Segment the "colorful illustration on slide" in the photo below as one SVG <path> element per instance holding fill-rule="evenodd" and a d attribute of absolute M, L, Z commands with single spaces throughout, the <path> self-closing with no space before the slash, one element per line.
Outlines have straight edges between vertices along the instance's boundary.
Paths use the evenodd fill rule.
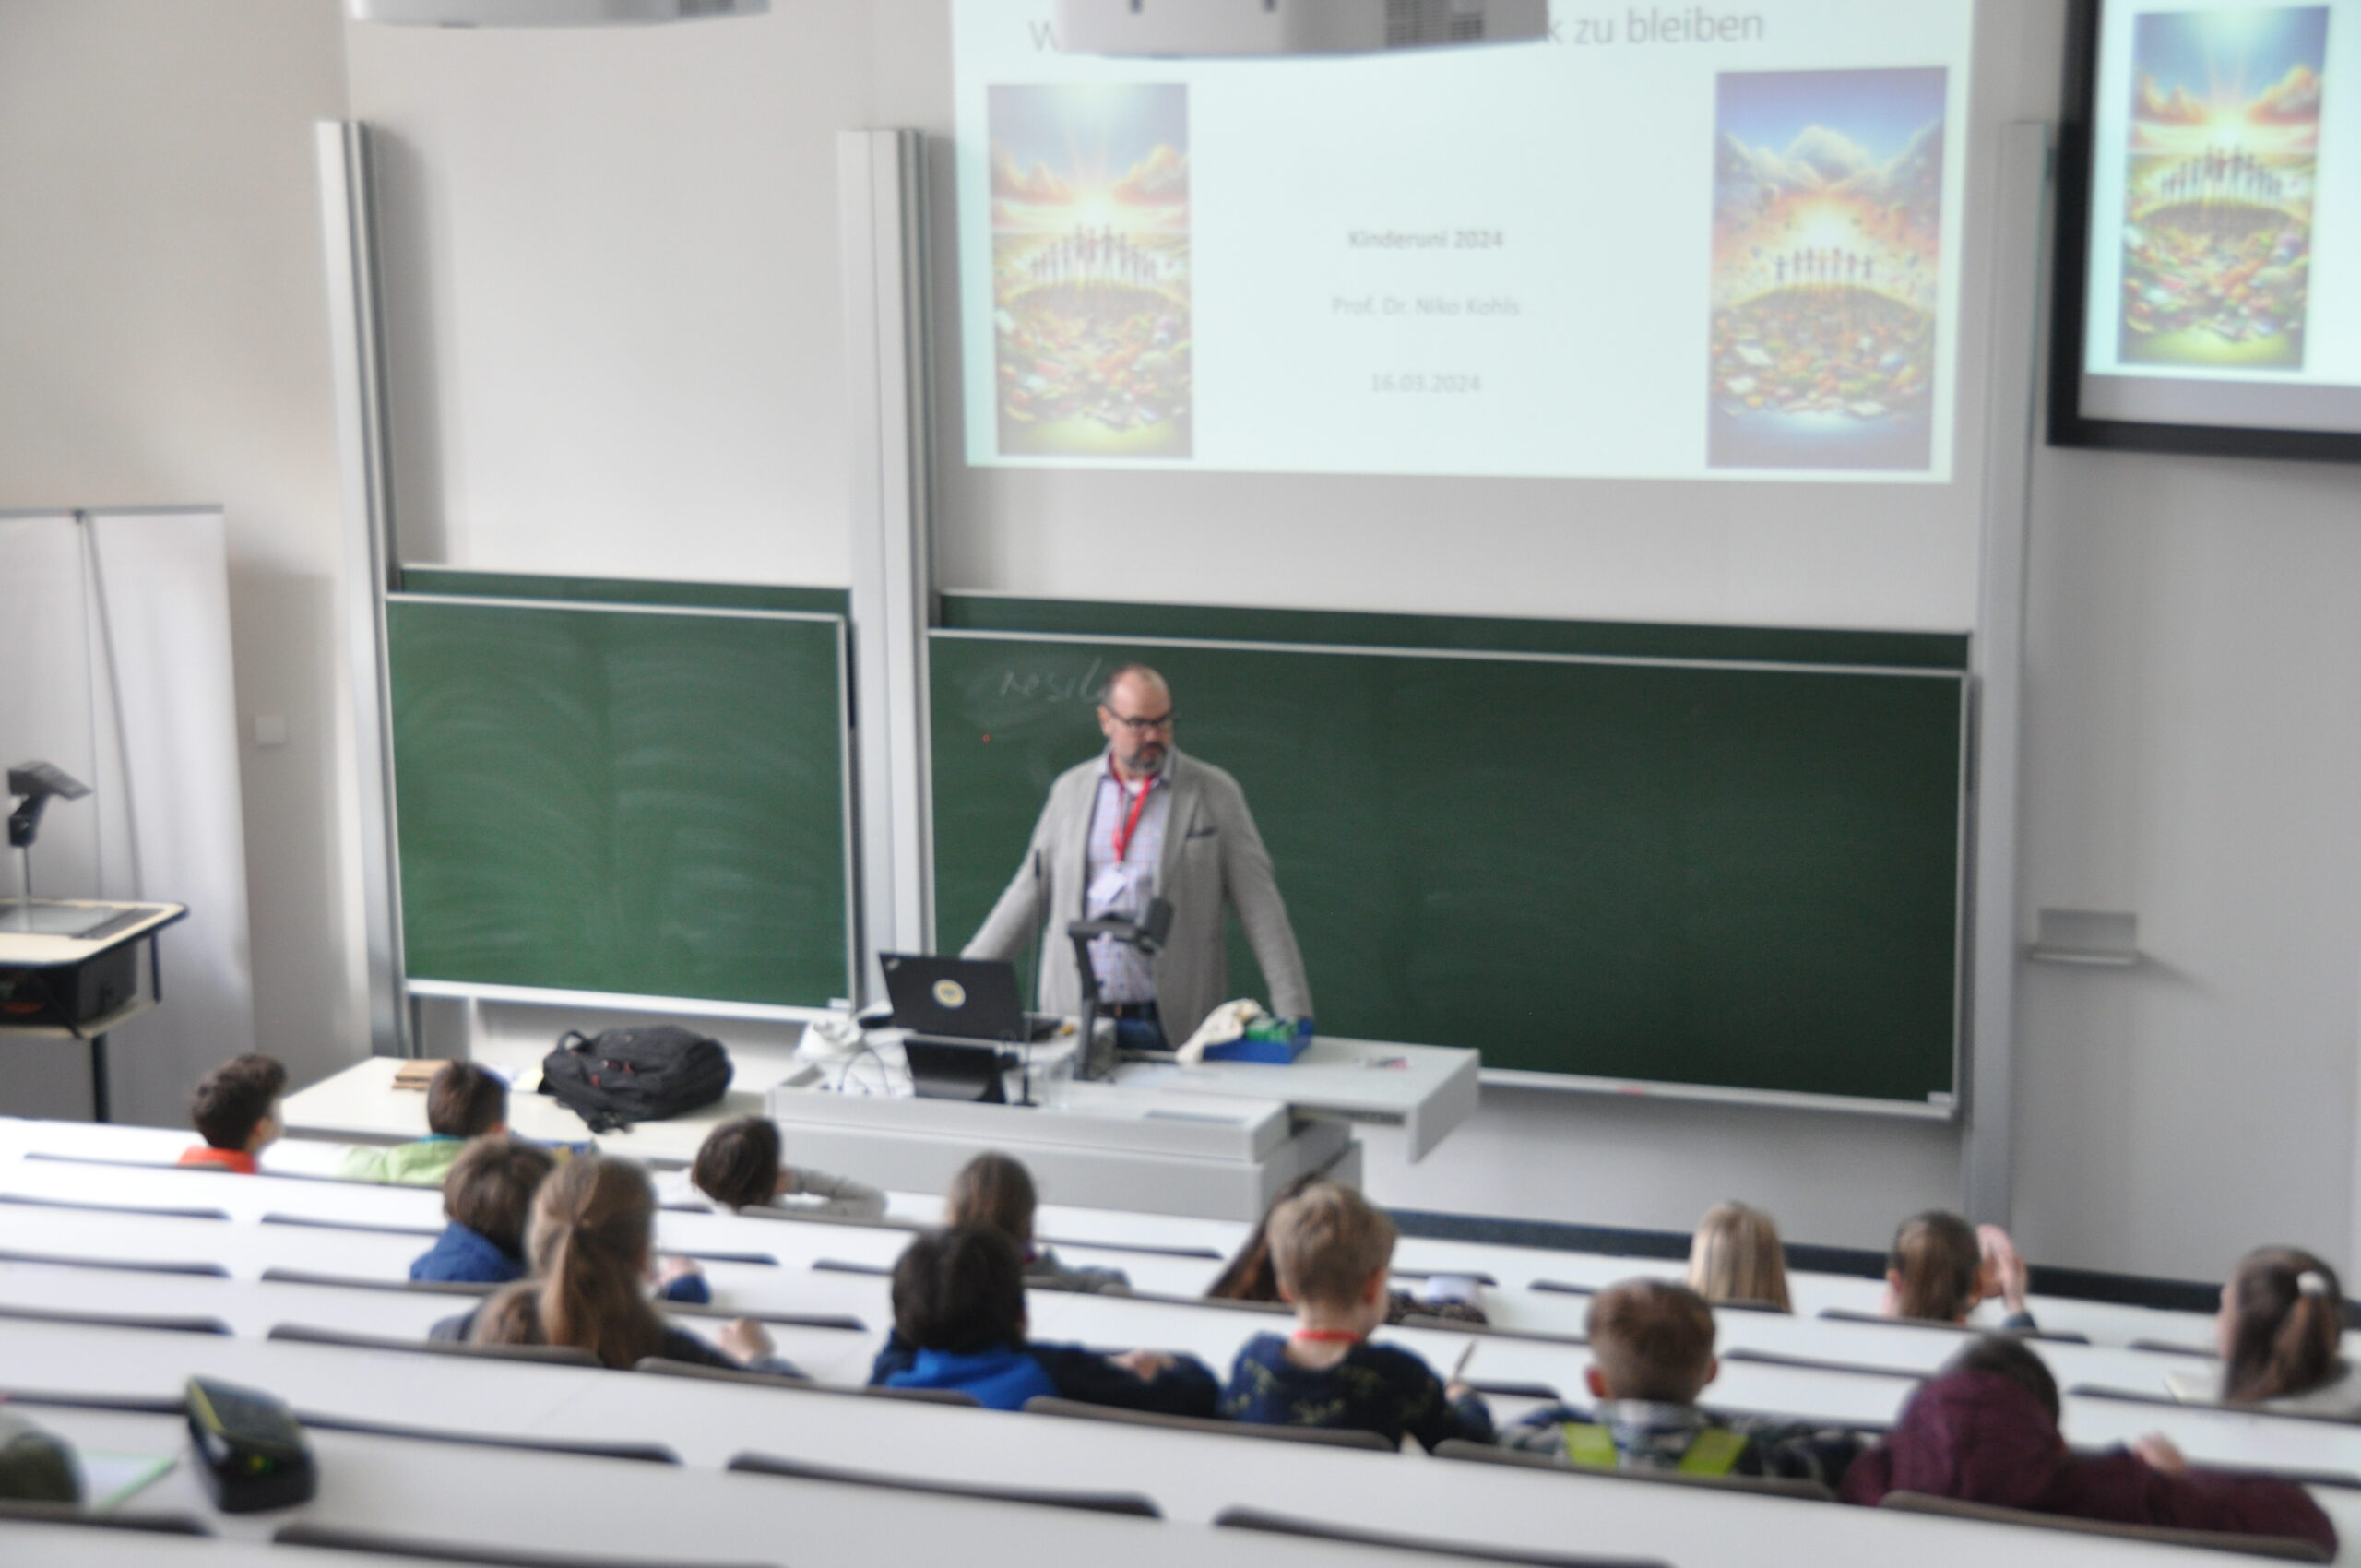
<path fill-rule="evenodd" d="M 2322 80 L 2329 11 L 2323 6 L 2142 15 L 2133 36 L 2134 92 L 2127 152 L 2119 359 L 2126 363 L 2300 370 L 2304 358 Z"/>
<path fill-rule="evenodd" d="M 1186 88 L 1178 84 L 992 86 L 989 91 L 994 324 L 1000 454 L 1091 458 L 1190 457 L 1192 397 Z"/>
<path fill-rule="evenodd" d="M 1725 74 L 1717 77 L 1708 465 L 1719 469 L 1926 469 L 1931 466 L 1944 184 L 1946 74 L 1940 67 Z"/>

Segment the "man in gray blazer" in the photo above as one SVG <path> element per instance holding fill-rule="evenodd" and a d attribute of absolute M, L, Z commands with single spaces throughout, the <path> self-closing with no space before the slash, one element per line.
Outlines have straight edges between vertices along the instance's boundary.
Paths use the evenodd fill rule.
<path fill-rule="evenodd" d="M 1105 1011 L 1117 1017 L 1118 1043 L 1125 1049 L 1179 1046 L 1228 994 L 1224 907 L 1235 908 L 1272 992 L 1271 1008 L 1281 1016 L 1311 1016 L 1311 1004 L 1299 951 L 1264 847 L 1236 779 L 1218 767 L 1184 755 L 1173 746 L 1173 702 L 1165 680 L 1145 665 L 1129 665 L 1110 676 L 1097 710 L 1108 750 L 1056 778 L 1023 863 L 962 956 L 1013 960 L 1042 928 L 1038 1003 L 1045 1013 L 1078 1013 L 1082 991 L 1066 925 L 1075 918 L 1143 918 L 1150 898 L 1160 896 L 1173 906 L 1169 936 L 1153 959 L 1111 938 L 1099 938 L 1090 952 Z"/>

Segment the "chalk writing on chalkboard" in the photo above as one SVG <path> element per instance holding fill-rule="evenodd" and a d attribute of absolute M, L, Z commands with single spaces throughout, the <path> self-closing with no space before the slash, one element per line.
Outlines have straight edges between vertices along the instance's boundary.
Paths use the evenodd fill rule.
<path fill-rule="evenodd" d="M 1102 682 L 1100 671 L 1106 667 L 1103 658 L 1094 658 L 1077 676 L 1038 671 L 1024 672 L 1012 669 L 1003 671 L 998 696 L 1056 703 L 1079 700 L 1097 700 Z"/>

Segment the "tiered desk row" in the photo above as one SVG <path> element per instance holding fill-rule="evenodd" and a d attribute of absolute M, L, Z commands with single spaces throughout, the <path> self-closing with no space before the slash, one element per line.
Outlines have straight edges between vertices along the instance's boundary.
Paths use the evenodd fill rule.
<path fill-rule="evenodd" d="M 658 1246 L 702 1262 L 716 1306 L 673 1313 L 707 1335 L 734 1314 L 765 1320 L 782 1353 L 822 1385 L 618 1372 L 424 1350 L 426 1329 L 471 1303 L 463 1289 L 409 1287 L 406 1267 L 442 1224 L 439 1193 L 284 1174 L 245 1178 L 170 1168 L 185 1136 L 152 1130 L 0 1121 L 0 1386 L 32 1418 L 95 1451 L 164 1455 L 181 1445 L 172 1401 L 197 1371 L 279 1393 L 313 1428 L 326 1479 L 314 1503 L 265 1520 L 212 1518 L 184 1467 L 137 1495 L 130 1512 L 190 1511 L 220 1534 L 261 1541 L 283 1526 L 386 1537 L 415 1552 L 451 1547 L 695 1563 L 908 1561 L 951 1549 L 986 1563 L 1095 1551 L 1144 1562 L 1342 1562 L 1345 1547 L 1291 1537 L 1209 1527 L 1240 1509 L 1470 1550 L 1752 1567 L 1774 1538 L 1783 1559 L 1839 1564 L 1964 1563 L 2031 1545 L 2093 1563 L 2174 1561 L 2169 1546 L 2024 1534 L 2010 1526 L 1529 1467 L 1370 1452 L 1214 1432 L 852 1396 L 891 1324 L 885 1270 L 936 1200 L 896 1194 L 891 1219 L 872 1225 L 667 1206 Z M 2303 1478 L 2348 1538 L 2361 1541 L 2361 1425 L 2169 1404 L 2165 1383 L 2212 1334 L 2202 1316 L 2036 1298 L 2044 1329 L 2088 1336 L 2039 1346 L 2066 1388 L 2069 1440 L 2096 1447 L 2162 1431 L 2199 1463 Z M 1876 1307 L 1874 1280 L 1797 1275 L 1797 1316 L 1726 1309 L 1718 1315 L 1723 1371 L 1706 1403 L 1873 1430 L 1892 1422 L 1919 1380 L 1960 1348 L 1957 1331 L 1818 1316 Z M 1223 1373 L 1241 1341 L 1286 1321 L 1261 1309 L 1196 1300 L 1247 1228 L 1234 1223 L 1045 1206 L 1040 1227 L 1065 1259 L 1125 1269 L 1137 1295 L 1029 1294 L 1036 1337 L 1193 1352 Z M 1585 1290 L 1636 1273 L 1678 1273 L 1664 1262 L 1406 1238 L 1399 1270 L 1483 1277 L 1490 1329 L 1423 1322 L 1385 1332 L 1442 1369 L 1475 1342 L 1466 1372 L 1505 1420 L 1560 1393 L 1584 1399 Z M 70 1548 L 76 1562 L 218 1562 L 207 1542 L 80 1531 Z M 1158 1518 L 877 1489 L 908 1481 L 1125 1499 Z M 266 1163 L 292 1172 L 328 1167 L 325 1146 L 283 1144 Z M 303 1554 L 282 1544 L 267 1560 L 297 1568 Z"/>

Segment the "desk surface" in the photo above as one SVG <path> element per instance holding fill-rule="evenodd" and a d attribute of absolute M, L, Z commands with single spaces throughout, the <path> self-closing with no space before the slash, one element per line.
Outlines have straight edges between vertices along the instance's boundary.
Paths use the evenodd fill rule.
<path fill-rule="evenodd" d="M 4 911 L 0 911 L 0 967 L 36 968 L 66 967 L 78 964 L 146 936 L 187 916 L 187 907 L 181 904 L 41 899 L 37 905 L 86 909 L 96 915 L 109 912 L 137 916 L 93 939 L 12 929 Z"/>
<path fill-rule="evenodd" d="M 404 1063 L 394 1057 L 370 1057 L 288 1098 L 282 1103 L 282 1120 L 290 1133 L 370 1142 L 398 1142 L 427 1136 L 425 1093 L 394 1088 L 393 1078 Z M 764 1115 L 765 1084 L 750 1085 L 740 1077 L 719 1101 L 699 1111 L 612 1133 L 591 1135 L 580 1116 L 529 1087 L 511 1091 L 508 1124 L 520 1135 L 538 1141 L 565 1143 L 595 1142 L 603 1151 L 668 1164 L 688 1164 L 713 1126 L 739 1115 Z M 520 1083 L 537 1087 L 538 1076 L 527 1075 Z"/>

